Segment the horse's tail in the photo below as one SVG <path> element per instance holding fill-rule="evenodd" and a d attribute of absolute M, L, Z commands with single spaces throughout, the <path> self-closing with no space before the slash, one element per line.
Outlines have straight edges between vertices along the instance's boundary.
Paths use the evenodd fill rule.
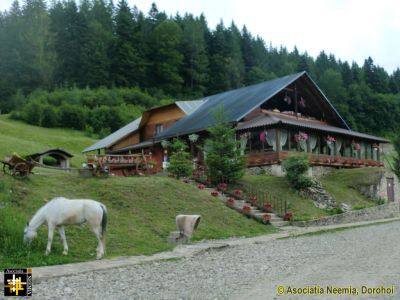
<path fill-rule="evenodd" d="M 107 223 L 107 210 L 105 206 L 103 205 L 101 205 L 102 211 L 103 211 L 102 218 L 102 224 L 101 222 L 102 230 L 102 237 L 104 237 L 106 229 Z"/>

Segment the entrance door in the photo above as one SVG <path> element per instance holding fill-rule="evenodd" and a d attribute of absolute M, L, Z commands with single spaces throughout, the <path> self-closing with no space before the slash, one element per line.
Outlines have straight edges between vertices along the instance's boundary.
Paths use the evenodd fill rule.
<path fill-rule="evenodd" d="M 392 178 L 387 178 L 387 190 L 388 202 L 393 202 L 394 200 L 394 179 Z"/>

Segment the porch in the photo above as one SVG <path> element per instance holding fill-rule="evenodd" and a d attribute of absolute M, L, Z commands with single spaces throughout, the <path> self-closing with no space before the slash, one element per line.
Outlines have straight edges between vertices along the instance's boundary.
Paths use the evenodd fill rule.
<path fill-rule="evenodd" d="M 252 119 L 237 125 L 237 135 L 242 153 L 246 155 L 248 167 L 279 164 L 290 155 L 299 154 L 306 154 L 311 165 L 318 166 L 327 166 L 353 168 L 366 166 L 377 167 L 383 166 L 382 157 L 382 143 L 389 142 L 382 138 L 333 126 L 321 121 L 302 116 L 295 116 L 277 112 L 263 110 L 259 115 Z"/>

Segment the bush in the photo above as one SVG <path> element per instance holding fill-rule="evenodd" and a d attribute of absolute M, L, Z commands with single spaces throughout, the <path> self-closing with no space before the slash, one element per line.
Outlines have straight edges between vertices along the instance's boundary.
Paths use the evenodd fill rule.
<path fill-rule="evenodd" d="M 295 189 L 300 190 L 305 189 L 311 186 L 312 182 L 310 178 L 304 174 L 308 170 L 309 166 L 307 157 L 293 156 L 283 161 L 282 165 L 286 173 L 286 177 Z"/>
<path fill-rule="evenodd" d="M 229 183 L 241 178 L 244 174 L 246 165 L 245 164 L 245 160 L 243 155 L 241 155 L 238 143 L 235 139 L 235 131 L 229 123 L 224 122 L 224 113 L 222 109 L 215 114 L 216 125 L 208 129 L 211 137 L 205 141 L 205 146 L 206 156 L 205 161 L 207 168 L 207 174 L 214 183 L 223 182 L 227 182 Z"/>
<path fill-rule="evenodd" d="M 188 151 L 188 145 L 183 141 L 175 137 L 171 146 L 173 153 L 170 158 L 169 167 L 168 165 L 168 170 L 174 174 L 178 179 L 182 177 L 187 177 L 191 175 L 193 167 L 190 159 L 190 155 Z"/>

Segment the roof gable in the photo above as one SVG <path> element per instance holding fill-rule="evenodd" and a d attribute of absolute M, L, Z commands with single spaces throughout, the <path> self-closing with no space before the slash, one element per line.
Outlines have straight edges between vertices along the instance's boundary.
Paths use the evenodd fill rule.
<path fill-rule="evenodd" d="M 205 101 L 198 109 L 191 114 L 181 119 L 168 129 L 156 136 L 157 140 L 204 130 L 215 123 L 213 112 L 219 107 L 223 106 L 227 121 L 230 122 L 237 122 L 247 115 L 262 104 L 270 99 L 285 88 L 301 77 L 303 77 L 310 82 L 310 84 L 315 86 L 316 90 L 321 98 L 326 102 L 327 106 L 340 121 L 345 128 L 349 128 L 343 119 L 334 108 L 329 101 L 307 74 L 305 71 L 276 79 L 245 87 L 229 91 L 206 97 L 200 100 Z"/>

